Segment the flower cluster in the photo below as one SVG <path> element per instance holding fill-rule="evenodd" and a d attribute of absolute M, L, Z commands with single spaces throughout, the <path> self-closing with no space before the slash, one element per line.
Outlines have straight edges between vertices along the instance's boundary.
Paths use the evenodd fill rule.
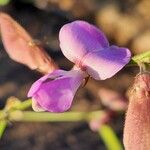
<path fill-rule="evenodd" d="M 36 111 L 42 111 L 59 112 L 63 112 L 69 109 L 73 100 L 75 94 L 77 90 L 81 84 L 84 79 L 89 76 L 97 80 L 104 80 L 113 76 L 120 70 L 129 62 L 131 55 L 130 51 L 126 48 L 115 46 L 110 46 L 108 41 L 105 35 L 99 29 L 92 25 L 84 21 L 74 21 L 63 26 L 60 31 L 59 35 L 60 47 L 62 51 L 66 58 L 67 58 L 74 63 L 76 67 L 69 71 L 57 70 L 51 73 L 46 75 L 35 82 L 32 86 L 28 93 L 28 97 L 32 97 L 33 101 L 33 109 Z"/>

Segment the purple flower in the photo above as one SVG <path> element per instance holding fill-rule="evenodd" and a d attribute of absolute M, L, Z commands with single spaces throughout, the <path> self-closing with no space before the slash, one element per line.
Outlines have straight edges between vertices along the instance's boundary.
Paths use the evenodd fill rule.
<path fill-rule="evenodd" d="M 103 33 L 99 29 L 92 25 L 84 21 L 74 21 L 74 22 L 64 25 L 61 29 L 59 34 L 60 46 L 63 53 L 69 60 L 73 62 L 78 69 L 69 71 L 58 70 L 43 77 L 34 83 L 29 91 L 28 96 L 33 98 L 33 109 L 38 111 L 43 110 L 54 112 L 61 112 L 65 111 L 69 109 L 76 91 L 79 87 L 85 77 L 90 76 L 97 80 L 103 80 L 111 77 L 124 67 L 128 63 L 130 59 L 131 55 L 130 51 L 126 48 L 119 47 L 115 46 L 109 46 L 109 42 Z"/>
<path fill-rule="evenodd" d="M 111 77 L 115 74 L 120 70 L 129 62 L 131 55 L 130 51 L 126 48 L 122 48 L 115 46 L 109 46 L 107 39 L 103 33 L 98 29 L 94 26 L 84 21 L 75 21 L 73 22 L 65 25 L 61 28 L 59 36 L 60 42 L 60 46 L 63 53 L 69 60 L 73 62 L 83 70 L 84 70 L 91 76 L 95 79 L 99 80 L 103 80 Z"/>

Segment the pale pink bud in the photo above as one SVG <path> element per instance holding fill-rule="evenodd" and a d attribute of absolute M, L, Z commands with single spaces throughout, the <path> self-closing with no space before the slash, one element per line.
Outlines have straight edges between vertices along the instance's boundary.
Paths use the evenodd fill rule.
<path fill-rule="evenodd" d="M 125 124 L 124 133 L 124 145 L 126 150 L 149 150 L 150 148 L 150 73 L 143 73 L 138 75 L 137 75 L 135 79 L 134 84 L 130 92 L 129 103 L 128 109 L 127 111 Z"/>
<path fill-rule="evenodd" d="M 101 88 L 98 93 L 101 101 L 103 105 L 110 109 L 114 111 L 119 111 L 126 110 L 127 106 L 127 103 L 125 99 L 119 92 L 109 89 L 105 88 Z"/>
<path fill-rule="evenodd" d="M 110 112 L 106 111 L 105 111 L 101 112 L 102 113 L 98 116 L 94 116 L 96 117 L 92 116 L 94 117 L 89 121 L 89 126 L 91 130 L 95 132 L 99 130 L 101 127 L 103 125 L 109 122 L 110 118 Z"/>

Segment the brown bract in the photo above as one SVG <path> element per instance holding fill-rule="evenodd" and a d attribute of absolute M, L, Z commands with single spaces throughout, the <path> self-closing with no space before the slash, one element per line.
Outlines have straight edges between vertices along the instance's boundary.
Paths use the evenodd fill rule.
<path fill-rule="evenodd" d="M 149 150 L 150 148 L 150 73 L 146 72 L 143 73 L 138 75 L 137 75 L 134 82 L 133 86 L 130 92 L 129 103 L 128 109 L 126 115 L 125 125 L 124 130 L 124 142 L 125 150 Z"/>
<path fill-rule="evenodd" d="M 11 58 L 15 61 L 23 64 L 29 67 L 30 69 L 37 70 L 43 74 L 51 72 L 59 67 L 57 67 L 57 66 L 47 53 L 40 47 L 34 42 L 30 35 L 26 32 L 24 28 L 20 25 L 13 19 L 8 15 L 4 13 L 0 13 L 0 26 L 2 41 L 7 52 L 10 57 Z"/>

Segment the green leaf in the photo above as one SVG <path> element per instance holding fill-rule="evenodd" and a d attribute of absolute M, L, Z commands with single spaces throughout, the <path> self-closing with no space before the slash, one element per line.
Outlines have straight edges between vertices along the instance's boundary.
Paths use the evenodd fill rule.
<path fill-rule="evenodd" d="M 6 5 L 11 1 L 9 0 L 0 0 L 0 5 L 2 6 Z"/>
<path fill-rule="evenodd" d="M 7 125 L 7 121 L 3 120 L 1 120 L 0 123 L 0 139 L 1 139 L 5 130 Z"/>
<path fill-rule="evenodd" d="M 145 51 L 147 52 L 144 52 L 140 54 L 136 55 L 133 57 L 132 58 L 130 62 L 130 64 L 141 63 L 150 63 L 150 51 Z"/>
<path fill-rule="evenodd" d="M 122 146 L 120 142 L 115 133 L 111 127 L 107 125 L 102 125 L 104 126 L 101 126 L 98 132 L 99 132 L 99 134 L 108 150 L 123 150 Z"/>

